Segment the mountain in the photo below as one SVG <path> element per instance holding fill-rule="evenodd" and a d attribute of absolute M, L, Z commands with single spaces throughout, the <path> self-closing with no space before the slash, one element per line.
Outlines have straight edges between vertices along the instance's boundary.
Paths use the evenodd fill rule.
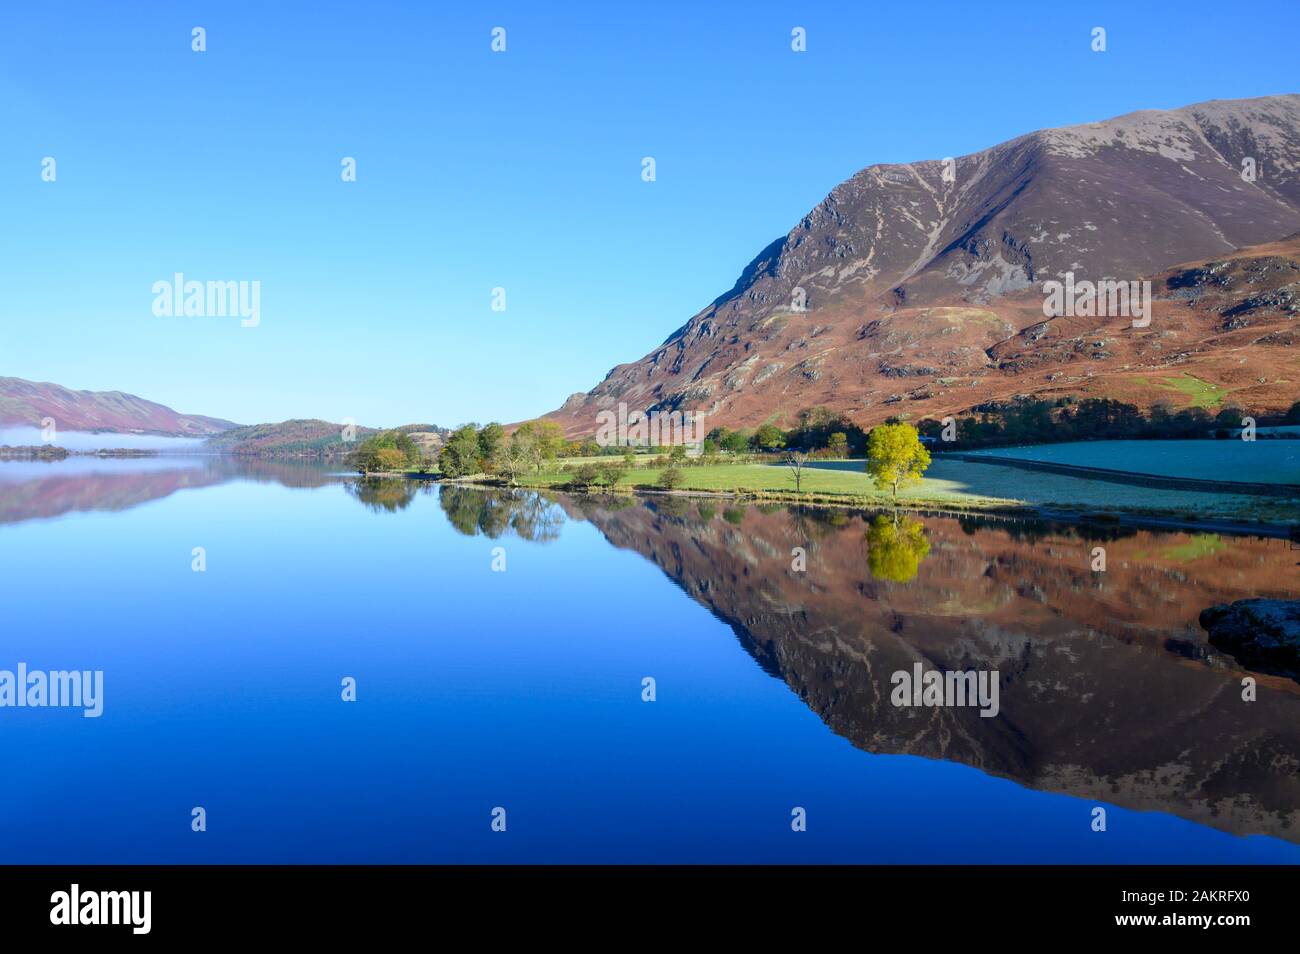
<path fill-rule="evenodd" d="M 342 458 L 353 452 L 366 437 L 379 432 L 376 428 L 354 426 L 349 430 L 342 424 L 316 419 L 298 419 L 281 422 L 246 426 L 226 431 L 209 439 L 206 447 L 219 453 L 261 457 L 289 457 Z M 428 455 L 434 455 L 451 431 L 431 424 L 414 424 L 396 428 L 409 436 Z"/>
<path fill-rule="evenodd" d="M 771 243 L 744 270 L 736 284 L 639 361 L 617 366 L 589 393 L 572 395 L 552 416 L 573 436 L 595 430 L 597 413 L 625 401 L 630 410 L 692 409 L 709 415 L 709 426 L 791 422 L 803 408 L 825 404 L 867 426 L 892 415 L 931 416 L 998 398 L 1045 391 L 1102 396 L 1116 377 L 1176 378 L 1198 361 L 1208 375 L 1239 338 L 1220 340 L 1189 311 L 1186 290 L 1153 283 L 1156 318 L 1150 328 L 1136 329 L 1125 319 L 1044 318 L 1044 281 L 1154 278 L 1178 264 L 1191 271 L 1300 232 L 1300 95 L 1293 94 L 1134 113 L 1098 123 L 1035 132 L 957 159 L 870 166 L 840 185 L 785 236 Z M 1232 357 L 1237 378 L 1274 380 L 1279 348 Z M 1281 330 L 1296 314 L 1260 301 L 1254 322 L 1270 314 Z M 1241 396 L 1285 408 L 1280 387 Z M 1258 253 L 1297 262 L 1297 243 Z M 1270 290 L 1285 299 L 1300 288 L 1286 266 L 1289 287 Z M 1168 396 L 1171 389 L 1152 384 L 1150 396 Z M 1207 382 L 1230 394 L 1233 381 Z"/>
<path fill-rule="evenodd" d="M 345 434 L 344 425 L 316 419 L 304 419 L 246 426 L 219 419 L 195 415 L 182 415 L 166 407 L 123 392 L 74 391 L 55 384 L 30 382 L 19 378 L 0 377 L 0 427 L 39 426 L 44 418 L 53 418 L 58 430 L 207 438 L 205 448 L 218 453 L 259 457 L 306 457 L 341 458 L 354 451 L 357 443 L 380 429 L 357 426 Z M 426 455 L 435 455 L 451 430 L 430 424 L 410 424 L 396 429 L 408 434 Z"/>
<path fill-rule="evenodd" d="M 38 383 L 12 377 L 0 377 L 0 427 L 30 426 L 40 428 L 44 418 L 52 418 L 59 430 L 70 431 L 127 433 L 179 437 L 205 437 L 236 427 L 232 422 L 204 416 L 181 414 L 165 406 L 119 391 L 76 391 L 51 383 Z"/>

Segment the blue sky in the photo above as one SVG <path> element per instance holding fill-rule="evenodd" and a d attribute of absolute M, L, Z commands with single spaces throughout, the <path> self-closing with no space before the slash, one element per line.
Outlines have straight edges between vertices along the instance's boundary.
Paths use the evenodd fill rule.
<path fill-rule="evenodd" d="M 962 155 L 1036 128 L 1097 120 L 1136 109 L 1298 91 L 1295 47 L 1300 5 L 1263 2 L 1228 17 L 1221 4 L 1031 4 L 697 3 L 99 2 L 44 2 L 0 7 L 0 373 L 83 388 L 125 390 L 179 409 L 248 423 L 306 416 L 379 425 L 525 419 L 556 407 L 569 393 L 591 387 L 615 364 L 640 357 L 731 284 L 751 257 L 797 222 L 839 182 L 867 164 Z M 242 329 L 236 319 L 155 317 L 151 286 L 180 270 L 188 279 L 261 281 L 261 325 Z M 807 53 L 790 51 L 792 27 L 807 29 Z M 1090 51 L 1092 27 L 1107 28 L 1107 52 Z M 358 181 L 340 181 L 342 157 L 356 157 Z M 507 52 L 490 51 L 492 27 L 506 27 Z M 641 157 L 656 158 L 657 182 L 641 181 Z M 191 51 L 192 27 L 207 29 L 207 52 Z M 57 181 L 41 182 L 42 157 L 57 159 Z M 491 311 L 491 290 L 506 288 L 506 311 Z"/>

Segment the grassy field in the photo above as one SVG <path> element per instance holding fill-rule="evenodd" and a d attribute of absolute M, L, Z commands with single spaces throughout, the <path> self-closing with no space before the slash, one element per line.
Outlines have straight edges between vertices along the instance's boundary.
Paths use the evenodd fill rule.
<path fill-rule="evenodd" d="M 1206 519 L 1217 518 L 1289 523 L 1300 519 L 1300 507 L 1284 499 L 1148 488 L 1032 471 L 998 465 L 944 459 L 937 455 L 927 474 L 926 483 L 941 483 L 948 492 L 980 498 L 1002 498 L 1030 505 L 1056 508 L 1177 514 Z M 861 466 L 860 462 L 823 465 L 830 467 Z"/>
<path fill-rule="evenodd" d="M 937 456 L 922 483 L 900 490 L 900 506 L 963 509 L 1017 508 L 1026 506 L 1127 512 L 1282 523 L 1300 522 L 1300 507 L 1284 499 L 1144 488 L 1017 469 L 998 465 L 949 460 Z M 682 468 L 681 490 L 779 496 L 795 494 L 791 469 L 780 464 L 742 463 Z M 870 506 L 889 505 L 891 494 L 877 489 L 865 473 L 862 460 L 817 463 L 804 471 L 803 493 L 816 498 Z M 655 487 L 663 469 L 656 467 L 638 467 L 624 476 L 621 488 Z M 522 485 L 537 487 L 560 487 L 570 482 L 573 473 L 549 469 L 521 480 Z"/>
<path fill-rule="evenodd" d="M 760 463 L 736 463 L 680 468 L 684 479 L 680 489 L 707 492 L 744 493 L 795 493 L 792 471 L 784 465 Z M 850 498 L 857 501 L 879 504 L 887 502 L 891 495 L 876 488 L 866 474 L 861 461 L 853 461 L 844 466 L 829 464 L 810 467 L 804 471 L 802 492 L 809 495 Z M 1016 505 L 1016 501 L 970 494 L 947 480 L 926 479 L 919 485 L 900 491 L 899 499 L 931 505 L 982 506 Z M 664 468 L 650 466 L 636 468 L 625 474 L 620 487 L 656 487 Z M 521 484 L 537 487 L 561 486 L 572 480 L 572 472 L 545 470 L 521 479 Z"/>
<path fill-rule="evenodd" d="M 1225 440 L 1159 440 L 1097 441 L 991 449 L 969 453 L 1072 465 L 1106 468 L 1154 475 L 1216 480 L 1300 484 L 1300 440 L 1258 440 L 1250 442 L 1229 438 Z"/>
<path fill-rule="evenodd" d="M 1235 519 L 1289 524 L 1300 521 L 1300 505 L 1284 498 L 1141 487 L 979 463 L 939 460 L 929 471 L 937 477 L 948 477 L 973 493 L 989 493 L 998 488 L 1031 504 L 1064 509 L 1093 509 L 1113 511 L 1166 513 L 1209 519 Z"/>

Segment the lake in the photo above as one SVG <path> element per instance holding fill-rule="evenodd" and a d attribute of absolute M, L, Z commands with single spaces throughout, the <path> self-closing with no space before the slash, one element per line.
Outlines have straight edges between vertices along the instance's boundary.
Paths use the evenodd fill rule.
<path fill-rule="evenodd" d="M 1205 606 L 1252 596 L 1296 596 L 1300 554 L 1284 539 L 1055 526 L 1038 521 L 747 505 L 715 498 L 562 496 L 393 481 L 363 482 L 313 466 L 165 456 L 159 459 L 0 463 L 0 577 L 5 583 L 0 669 L 104 671 L 103 716 L 68 708 L 0 707 L 0 863 L 467 862 L 1178 862 L 1293 863 L 1300 861 L 1300 683 L 1280 676 L 1249 672 L 1207 642 L 1196 617 Z M 997 672 L 998 709 L 895 704 L 893 676 L 922 670 Z M 1243 677 L 1256 679 L 1256 701 L 1242 701 Z M 1105 548 L 1106 571 L 1093 572 L 1094 547 Z M 206 831 L 192 831 L 193 808 L 205 810 Z"/>

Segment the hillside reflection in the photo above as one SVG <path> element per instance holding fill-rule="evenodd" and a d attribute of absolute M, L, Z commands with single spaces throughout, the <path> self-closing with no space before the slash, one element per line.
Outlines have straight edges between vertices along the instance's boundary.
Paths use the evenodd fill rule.
<path fill-rule="evenodd" d="M 275 483 L 292 488 L 315 488 L 339 481 L 342 477 L 325 465 L 307 463 L 210 456 L 160 456 L 136 459 L 100 459 L 92 457 L 72 457 L 60 462 L 7 462 L 0 464 L 0 525 L 58 517 L 69 513 L 97 511 L 123 511 L 186 490 L 213 486 L 235 480 Z"/>
<path fill-rule="evenodd" d="M 1027 786 L 1139 809 L 1166 811 L 1223 830 L 1300 840 L 1300 685 L 1256 672 L 1258 701 L 1242 701 L 1242 668 L 1210 645 L 1196 620 L 1201 607 L 1251 596 L 1293 596 L 1296 562 L 1285 541 L 1125 530 L 1086 535 L 1069 527 L 982 518 L 868 516 L 844 511 L 725 505 L 660 498 L 606 507 L 595 498 L 560 497 L 569 517 L 589 521 L 615 546 L 642 554 L 708 611 L 729 623 L 755 662 L 788 685 L 832 730 L 869 752 L 914 755 L 963 763 Z M 890 703 L 890 674 L 920 664 L 936 670 L 998 670 L 1002 708 L 998 718 L 981 718 L 975 708 L 897 708 Z M 1097 544 L 1107 547 L 1108 572 L 1092 572 L 1089 553 Z M 806 551 L 806 569 L 798 570 L 790 554 L 796 546 Z"/>
<path fill-rule="evenodd" d="M 380 520 L 429 519 L 430 509 L 462 535 L 553 542 L 567 520 L 588 522 L 614 547 L 641 554 L 710 613 L 730 624 L 741 645 L 761 668 L 783 682 L 833 731 L 868 752 L 919 756 L 965 764 L 1029 787 L 1139 809 L 1162 811 L 1237 834 L 1263 833 L 1300 843 L 1300 684 L 1246 669 L 1210 645 L 1196 618 L 1209 605 L 1255 596 L 1295 597 L 1296 557 L 1285 540 L 1110 528 L 1080 528 L 1007 518 L 874 514 L 835 509 L 746 504 L 721 498 L 569 496 L 390 480 L 370 481 L 300 464 L 207 458 L 0 467 L 0 524 L 84 511 L 121 510 L 183 490 L 239 479 L 310 488 L 336 483 Z M 1001 708 L 996 718 L 981 718 L 975 708 L 900 708 L 890 704 L 891 674 L 919 663 L 929 670 L 998 670 Z M 1242 678 L 1257 679 L 1257 700 L 1243 701 Z M 1096 546 L 1106 548 L 1106 572 L 1091 570 Z"/>

